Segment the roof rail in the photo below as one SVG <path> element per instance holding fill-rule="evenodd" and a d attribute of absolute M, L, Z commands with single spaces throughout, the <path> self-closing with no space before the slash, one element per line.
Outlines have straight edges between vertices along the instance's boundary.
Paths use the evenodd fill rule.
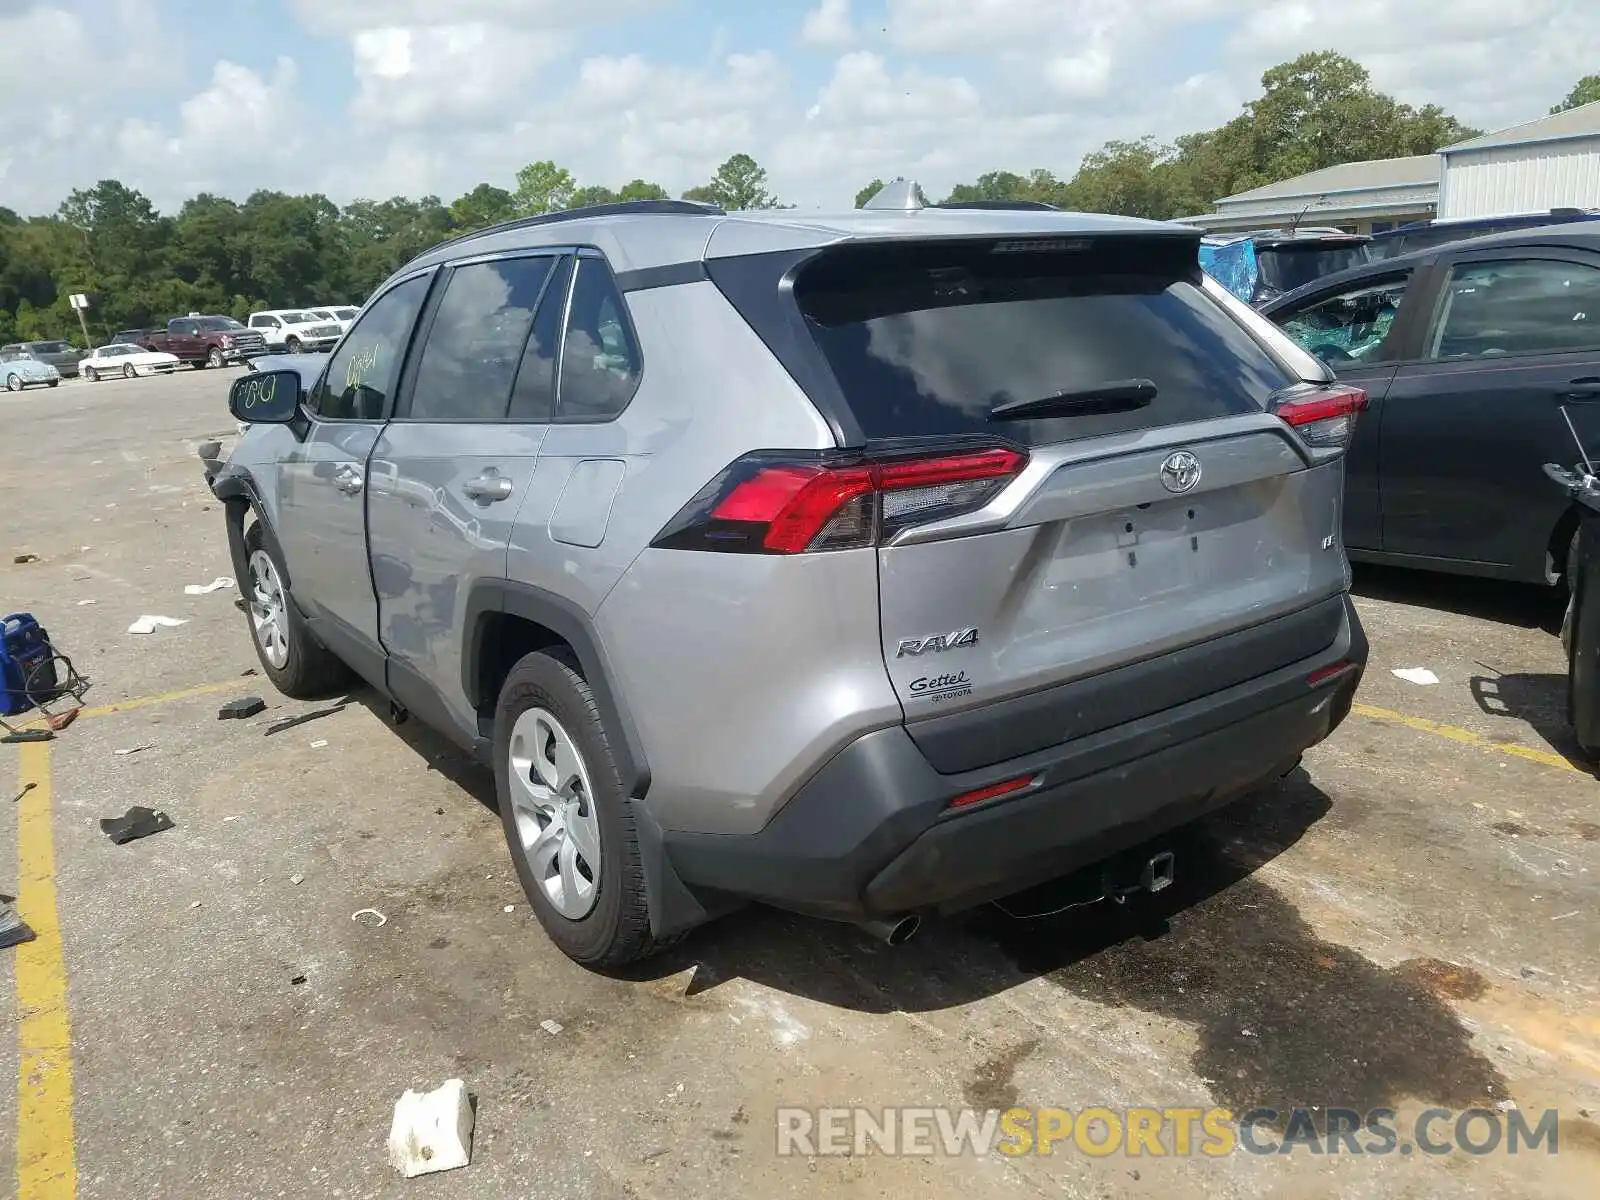
<path fill-rule="evenodd" d="M 515 218 L 461 234 L 436 244 L 414 257 L 412 261 L 454 244 L 478 238 L 519 229 L 597 217 L 635 215 L 682 215 L 715 216 L 724 215 L 725 210 L 718 205 L 686 200 L 658 199 L 605 203 L 555 211 Z"/>
<path fill-rule="evenodd" d="M 1014 211 L 1060 211 L 1057 206 L 1042 201 L 1026 200 L 981 199 L 968 201 L 945 201 L 931 206 L 936 208 L 945 209 Z"/>

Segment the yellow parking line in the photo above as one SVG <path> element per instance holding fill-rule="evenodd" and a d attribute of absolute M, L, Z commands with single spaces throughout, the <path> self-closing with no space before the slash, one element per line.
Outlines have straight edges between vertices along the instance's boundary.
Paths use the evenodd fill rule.
<path fill-rule="evenodd" d="M 1500 742 L 1465 729 L 1371 705 L 1356 702 L 1351 711 L 1360 716 L 1396 724 L 1499 755 L 1516 757 L 1558 769 L 1581 774 L 1585 773 L 1558 753 Z"/>
<path fill-rule="evenodd" d="M 246 686 L 242 679 L 236 678 L 231 680 L 206 684 L 159 694 L 135 698 L 102 706 L 83 709 L 79 714 L 80 718 L 94 718 Z"/>
<path fill-rule="evenodd" d="M 53 846 L 50 750 L 46 743 L 20 745 L 19 784 L 27 790 L 18 802 L 18 911 L 35 933 L 35 939 L 15 947 L 14 975 L 18 1009 L 19 1069 L 17 1124 L 17 1200 L 69 1200 L 76 1195 L 77 1180 L 72 1099 L 72 1072 L 66 974 L 58 916 Z"/>

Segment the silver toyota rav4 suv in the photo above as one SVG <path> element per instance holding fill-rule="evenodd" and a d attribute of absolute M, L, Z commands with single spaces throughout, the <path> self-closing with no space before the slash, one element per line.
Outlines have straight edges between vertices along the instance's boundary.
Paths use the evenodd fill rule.
<path fill-rule="evenodd" d="M 229 406 L 248 427 L 225 463 L 209 463 L 264 671 L 290 697 L 324 694 L 355 676 L 493 765 L 505 832 L 523 887 L 552 941 L 578 962 L 615 966 L 746 900 L 855 923 L 899 942 L 924 914 L 962 910 L 1108 859 L 1283 775 L 1346 717 L 1367 656 L 1340 537 L 1343 452 L 1365 400 L 1199 271 L 1197 230 L 1134 220 L 1039 210 L 945 209 L 880 195 L 875 207 L 839 215 L 734 213 L 674 200 L 605 206 L 513 221 L 436 246 L 377 288 L 318 375 L 266 370 L 235 381 Z"/>

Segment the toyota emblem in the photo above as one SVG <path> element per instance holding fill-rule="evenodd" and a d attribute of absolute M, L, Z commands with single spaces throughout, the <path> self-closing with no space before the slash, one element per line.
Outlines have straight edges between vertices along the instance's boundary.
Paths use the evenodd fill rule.
<path fill-rule="evenodd" d="M 1162 462 L 1159 472 L 1161 482 L 1168 491 L 1175 493 L 1189 492 L 1196 487 L 1201 477 L 1202 471 L 1200 462 L 1195 455 L 1187 451 L 1178 451 L 1171 454 Z"/>

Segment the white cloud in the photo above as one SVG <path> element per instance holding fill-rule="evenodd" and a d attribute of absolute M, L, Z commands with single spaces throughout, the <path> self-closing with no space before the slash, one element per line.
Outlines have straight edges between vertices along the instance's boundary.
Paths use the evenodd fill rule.
<path fill-rule="evenodd" d="M 414 27 L 395 26 L 358 30 L 351 37 L 358 91 L 350 109 L 357 122 L 370 127 L 413 127 L 435 125 L 459 131 L 463 121 L 500 117 L 524 103 L 539 68 L 556 58 L 568 44 L 564 35 L 546 30 L 497 29 L 484 22 Z"/>
<path fill-rule="evenodd" d="M 856 31 L 852 22 L 849 0 L 820 0 L 819 6 L 807 13 L 802 26 L 801 39 L 805 45 L 827 48 L 841 48 L 850 46 L 856 39 Z"/>

